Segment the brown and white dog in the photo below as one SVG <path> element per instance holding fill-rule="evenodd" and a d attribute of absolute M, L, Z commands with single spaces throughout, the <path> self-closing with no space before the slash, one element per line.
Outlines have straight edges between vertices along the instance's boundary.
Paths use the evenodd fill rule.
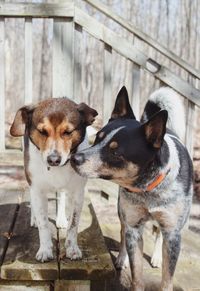
<path fill-rule="evenodd" d="M 92 123 L 98 112 L 83 103 L 78 105 L 67 98 L 52 98 L 40 102 L 36 105 L 24 106 L 17 111 L 15 118 L 10 130 L 11 136 L 24 136 L 24 161 L 26 178 L 30 186 L 31 204 L 31 226 L 37 225 L 39 230 L 40 247 L 36 255 L 36 259 L 43 262 L 53 258 L 52 242 L 48 219 L 47 193 L 54 191 L 60 192 L 60 197 L 58 207 L 58 213 L 56 222 L 58 227 L 67 227 L 66 250 L 66 256 L 71 259 L 80 259 L 82 255 L 77 243 L 77 235 L 78 225 L 84 198 L 84 187 L 87 179 L 79 176 L 70 165 L 69 161 L 71 153 L 75 153 L 77 149 L 83 149 L 87 147 L 88 143 L 86 133 L 86 127 Z M 70 211 L 67 218 L 65 214 L 65 194 L 68 200 Z"/>

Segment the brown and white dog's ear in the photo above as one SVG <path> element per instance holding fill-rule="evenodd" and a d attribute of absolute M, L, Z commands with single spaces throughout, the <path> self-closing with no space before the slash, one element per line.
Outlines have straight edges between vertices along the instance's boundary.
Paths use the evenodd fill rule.
<path fill-rule="evenodd" d="M 123 118 L 128 119 L 135 119 L 135 117 L 132 109 L 129 102 L 129 99 L 127 90 L 125 86 L 123 86 L 120 90 L 116 98 L 115 105 L 109 121 L 111 121 L 115 119 Z"/>
<path fill-rule="evenodd" d="M 80 103 L 77 108 L 79 112 L 83 115 L 84 121 L 87 124 L 85 125 L 90 125 L 94 122 L 95 118 L 98 114 L 96 110 L 90 107 L 84 103 Z"/>
<path fill-rule="evenodd" d="M 29 119 L 30 113 L 32 113 L 35 107 L 32 105 L 28 106 L 25 106 L 19 109 L 16 114 L 13 122 L 10 129 L 10 134 L 13 136 L 17 137 L 22 136 L 25 134 L 25 130 L 26 124 L 27 124 Z"/>
<path fill-rule="evenodd" d="M 144 128 L 145 136 L 147 140 L 147 142 L 153 146 L 155 148 L 159 149 L 161 146 L 163 142 L 164 136 L 166 132 L 166 125 L 168 117 L 168 113 L 166 110 L 162 110 L 157 113 L 149 120 L 144 124 L 141 126 Z"/>

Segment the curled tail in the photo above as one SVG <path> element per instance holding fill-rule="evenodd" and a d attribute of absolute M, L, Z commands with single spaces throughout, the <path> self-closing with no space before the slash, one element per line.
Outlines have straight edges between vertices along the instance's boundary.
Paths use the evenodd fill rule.
<path fill-rule="evenodd" d="M 153 115 L 157 112 L 164 109 L 168 111 L 168 120 L 167 127 L 175 133 L 181 140 L 182 141 L 184 141 L 185 137 L 185 112 L 184 107 L 180 99 L 180 95 L 177 93 L 172 89 L 168 87 L 161 87 L 161 88 L 152 93 L 149 98 L 148 102 L 147 102 L 143 113 L 141 118 L 141 122 L 144 122 L 148 120 Z"/>

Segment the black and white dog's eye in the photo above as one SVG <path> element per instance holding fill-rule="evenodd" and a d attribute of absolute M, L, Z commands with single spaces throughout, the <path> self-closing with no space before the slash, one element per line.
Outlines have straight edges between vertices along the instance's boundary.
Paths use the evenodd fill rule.
<path fill-rule="evenodd" d="M 116 158 L 121 159 L 122 157 L 118 151 L 112 151 L 112 155 Z"/>
<path fill-rule="evenodd" d="M 119 160 L 124 160 L 123 156 L 121 155 L 122 154 L 117 151 L 112 151 L 112 155 L 114 159 Z"/>

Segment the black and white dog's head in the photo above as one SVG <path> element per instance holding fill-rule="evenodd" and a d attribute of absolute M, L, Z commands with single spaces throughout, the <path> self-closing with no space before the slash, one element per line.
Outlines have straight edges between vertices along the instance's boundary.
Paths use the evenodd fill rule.
<path fill-rule="evenodd" d="M 137 179 L 143 169 L 148 169 L 149 165 L 157 158 L 157 155 L 162 145 L 164 136 L 166 131 L 166 124 L 168 115 L 166 110 L 162 110 L 157 113 L 149 120 L 143 124 L 136 120 L 136 119 L 130 105 L 127 90 L 123 86 L 117 96 L 114 108 L 110 119 L 107 125 L 102 128 L 97 134 L 96 139 L 93 146 L 73 155 L 71 159 L 71 163 L 75 170 L 81 175 L 89 177 L 109 179 L 125 187 L 132 185 Z"/>

